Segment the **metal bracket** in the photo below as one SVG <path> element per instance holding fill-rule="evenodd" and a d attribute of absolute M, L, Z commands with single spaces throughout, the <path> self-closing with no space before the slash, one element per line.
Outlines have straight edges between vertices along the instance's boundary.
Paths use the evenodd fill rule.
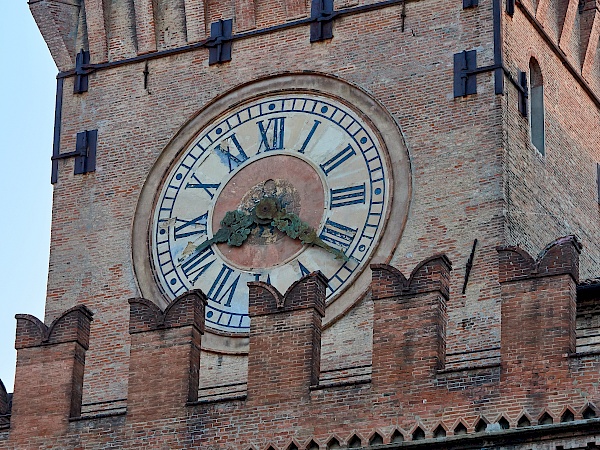
<path fill-rule="evenodd" d="M 508 15 L 512 17 L 514 15 L 515 5 L 515 0 L 506 0 L 506 8 L 505 10 Z"/>
<path fill-rule="evenodd" d="M 216 22 L 211 23 L 211 33 L 209 38 L 205 44 L 209 49 L 209 65 L 211 65 L 231 61 L 232 35 L 233 28 L 231 19 L 223 20 L 221 19 Z"/>
<path fill-rule="evenodd" d="M 468 95 L 477 93 L 477 84 L 476 73 L 482 72 L 483 70 L 477 68 L 477 53 L 475 49 L 470 51 L 464 51 L 460 53 L 454 54 L 454 97 L 463 97 Z M 481 68 L 486 70 L 489 68 Z"/>
<path fill-rule="evenodd" d="M 90 52 L 82 49 L 76 56 L 75 76 L 73 93 L 78 94 L 88 91 L 88 75 L 92 72 L 84 67 L 90 63 Z"/>
<path fill-rule="evenodd" d="M 463 296 L 466 292 L 466 290 L 470 274 L 472 269 L 475 252 L 478 241 L 479 240 L 475 239 L 474 240 L 470 256 L 466 265 L 466 268 L 464 281 L 462 291 Z"/>
<path fill-rule="evenodd" d="M 527 106 L 528 100 L 528 83 L 527 76 L 526 72 L 518 71 L 518 109 L 523 117 L 528 117 L 528 110 Z"/>
<path fill-rule="evenodd" d="M 72 152 L 64 153 L 52 156 L 52 161 L 75 157 L 74 170 L 75 175 L 92 172 L 96 170 L 96 160 L 97 140 L 98 130 L 87 130 L 83 132 L 77 133 L 76 142 L 76 150 Z M 53 184 L 57 182 L 57 174 L 58 166 L 54 163 L 52 166 L 52 175 L 51 179 Z"/>
<path fill-rule="evenodd" d="M 478 6 L 478 0 L 463 0 L 463 9 L 473 8 Z"/>
<path fill-rule="evenodd" d="M 600 163 L 597 163 L 597 178 L 598 196 L 598 204 L 600 204 Z"/>
<path fill-rule="evenodd" d="M 311 19 L 312 21 L 310 27 L 310 42 L 317 42 L 333 38 L 333 19 L 339 14 L 333 10 L 333 0 L 312 0 L 311 7 Z"/>

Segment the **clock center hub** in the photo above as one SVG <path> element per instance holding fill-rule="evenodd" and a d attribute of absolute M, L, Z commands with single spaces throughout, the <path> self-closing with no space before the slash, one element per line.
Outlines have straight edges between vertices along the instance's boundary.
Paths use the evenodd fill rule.
<path fill-rule="evenodd" d="M 221 221 L 227 211 L 238 210 L 248 213 L 258 213 L 267 217 L 270 212 L 265 210 L 272 207 L 284 209 L 289 213 L 295 214 L 316 230 L 324 220 L 325 207 L 324 185 L 316 170 L 307 162 L 297 156 L 277 154 L 256 160 L 243 168 L 231 178 L 221 191 L 214 207 L 211 224 L 213 233 L 219 229 Z M 270 221 L 265 219 L 265 224 L 254 228 L 245 243 L 239 247 L 232 247 L 224 243 L 217 246 L 224 259 L 232 265 L 244 270 L 262 269 L 285 263 L 302 250 L 303 246 L 299 241 L 290 238 L 270 225 Z M 264 201 L 269 198 L 275 202 Z M 257 211 L 257 207 L 266 211 Z"/>

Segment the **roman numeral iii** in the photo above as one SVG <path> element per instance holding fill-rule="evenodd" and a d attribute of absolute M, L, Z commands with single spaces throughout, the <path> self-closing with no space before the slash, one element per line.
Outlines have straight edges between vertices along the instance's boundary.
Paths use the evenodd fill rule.
<path fill-rule="evenodd" d="M 362 185 L 352 186 L 344 188 L 330 190 L 330 207 L 333 208 L 341 207 L 356 204 L 364 204 L 365 202 L 366 193 L 365 184 L 363 183 Z"/>

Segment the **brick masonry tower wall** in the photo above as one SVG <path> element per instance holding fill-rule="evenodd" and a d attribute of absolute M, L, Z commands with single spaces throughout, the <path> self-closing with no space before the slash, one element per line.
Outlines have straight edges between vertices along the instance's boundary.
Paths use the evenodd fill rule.
<path fill-rule="evenodd" d="M 410 159 L 413 180 L 411 205 L 399 247 L 389 249 L 392 264 L 406 271 L 435 252 L 444 251 L 455 264 L 450 283 L 453 292 L 462 290 L 465 268 L 475 237 L 480 240 L 467 292 L 448 303 L 448 347 L 457 366 L 481 353 L 496 359 L 499 340 L 499 287 L 494 273 L 495 247 L 503 243 L 501 99 L 494 95 L 491 74 L 479 74 L 479 95 L 455 100 L 452 94 L 452 54 L 466 48 L 479 48 L 478 64 L 485 65 L 493 62 L 491 5 L 484 3 L 476 10 L 462 10 L 462 4 L 427 0 L 407 2 L 405 16 L 401 4 L 336 19 L 333 40 L 310 44 L 308 24 L 234 41 L 231 63 L 208 66 L 208 52 L 204 48 L 148 61 L 147 90 L 144 86 L 145 62 L 125 64 L 89 74 L 89 92 L 73 96 L 73 77 L 65 78 L 62 115 L 61 153 L 74 149 L 76 133 L 88 129 L 98 129 L 97 172 L 73 176 L 73 160 L 60 161 L 55 189 L 46 322 L 51 321 L 64 310 L 83 302 L 95 312 L 84 384 L 84 403 L 89 404 L 126 398 L 129 351 L 127 299 L 141 296 L 131 261 L 131 222 L 145 178 L 170 139 L 184 124 L 218 96 L 254 80 L 286 72 L 309 72 L 336 78 L 359 88 L 381 103 L 402 130 Z M 92 62 L 113 61 L 142 53 L 126 39 L 117 40 L 131 15 L 125 7 L 105 11 L 86 3 L 87 38 Z M 357 336 L 355 323 L 371 323 L 372 304 L 367 297 L 353 316 L 323 329 L 328 369 L 349 366 L 356 358 L 343 351 L 344 342 L 352 341 L 364 349 L 360 361 L 370 362 L 370 329 L 362 325 Z M 273 25 L 286 18 L 286 3 L 262 1 L 254 2 L 205 2 L 204 33 L 211 21 L 234 16 L 234 32 L 242 20 L 235 9 L 253 5 L 256 30 Z M 243 365 L 237 356 L 224 355 L 221 367 L 237 367 Z M 106 39 L 94 25 L 106 24 Z M 43 33 L 52 23 L 39 22 Z M 220 360 L 212 354 L 204 362 Z M 107 42 L 106 54 L 98 42 Z"/>
<path fill-rule="evenodd" d="M 68 418 L 81 415 L 82 391 L 86 351 L 88 344 L 92 314 L 85 306 L 78 306 L 67 311 L 59 317 L 48 327 L 31 315 L 17 315 L 17 325 L 15 345 L 17 353 L 16 379 L 19 383 L 15 388 L 11 417 L 11 429 L 12 439 L 19 440 L 27 437 L 34 433 L 49 439 L 64 434 L 68 428 Z"/>
<path fill-rule="evenodd" d="M 44 443 L 45 448 L 140 448 L 164 448 L 267 449 L 311 448 L 313 441 L 320 449 L 360 442 L 360 447 L 382 443 L 398 449 L 402 440 L 423 448 L 470 448 L 491 447 L 540 449 L 569 443 L 570 448 L 583 448 L 589 443 L 600 442 L 597 420 L 599 355 L 573 353 L 575 288 L 580 244 L 570 236 L 554 242 L 535 260 L 520 248 L 503 247 L 498 250 L 503 316 L 501 364 L 471 370 L 448 370 L 444 364 L 445 315 L 451 263 L 443 254 L 431 257 L 419 264 L 408 278 L 390 265 L 373 265 L 374 339 L 372 374 L 367 380 L 334 384 L 314 382 L 319 369 L 318 352 L 325 283 L 317 273 L 306 276 L 283 295 L 261 282 L 252 284 L 250 305 L 254 320 L 251 326 L 251 362 L 247 395 L 224 401 L 194 401 L 187 387 L 198 379 L 198 349 L 202 318 L 203 294 L 194 292 L 180 298 L 165 312 L 140 299 L 131 301 L 132 351 L 127 411 L 93 417 L 72 417 L 76 409 L 61 406 L 81 402 L 76 391 L 62 389 L 65 375 L 48 377 L 43 370 L 49 358 L 56 360 L 60 343 L 44 344 L 31 317 L 18 328 L 19 362 L 35 351 L 37 360 L 17 371 L 15 403 L 9 429 L 0 432 L 0 448 L 35 448 Z M 80 315 L 64 336 L 84 337 L 87 315 L 82 308 L 65 316 Z M 30 390 L 41 384 L 46 394 L 38 393 Z M 510 432 L 503 431 L 500 426 L 510 426 Z M 420 327 L 408 326 L 417 321 Z"/>
<path fill-rule="evenodd" d="M 503 31 L 505 38 L 504 49 L 506 66 L 514 76 L 518 70 L 529 74 L 529 65 L 532 58 L 538 62 L 543 77 L 544 93 L 545 150 L 543 155 L 531 142 L 530 124 L 531 110 L 525 118 L 518 110 L 517 91 L 511 83 L 507 83 L 507 92 L 503 99 L 505 114 L 505 186 L 507 225 L 507 244 L 520 246 L 535 255 L 543 249 L 550 235 L 558 236 L 576 233 L 584 247 L 581 256 L 581 279 L 596 278 L 600 272 L 600 201 L 598 189 L 598 165 L 600 161 L 600 131 L 597 125 L 600 121 L 600 53 L 598 49 L 600 30 L 600 4 L 597 0 L 573 1 L 524 0 L 517 3 L 513 18 L 505 14 Z"/>
<path fill-rule="evenodd" d="M 235 39 L 231 62 L 208 66 L 208 49 L 199 47 L 167 55 L 154 52 L 196 43 L 207 37 L 212 21 L 233 18 L 235 33 L 260 30 L 310 16 L 309 2 L 290 0 L 167 1 L 127 0 L 120 2 L 86 0 L 83 7 L 56 1 L 31 2 L 31 10 L 61 71 L 73 70 L 77 49 L 89 49 L 92 63 L 116 63 L 89 73 L 89 91 L 72 95 L 74 76 L 64 78 L 60 152 L 74 151 L 77 132 L 98 129 L 98 164 L 94 173 L 73 176 L 73 158 L 60 161 L 54 192 L 52 236 L 45 323 L 50 323 L 70 308 L 83 304 L 94 312 L 83 380 L 83 407 L 87 412 L 103 404 L 112 416 L 104 422 L 73 421 L 70 432 L 90 437 L 89 427 L 100 426 L 105 439 L 133 439 L 133 431 L 125 432 L 123 415 L 128 405 L 130 364 L 142 337 L 129 334 L 130 306 L 126 299 L 142 296 L 132 261 L 132 222 L 144 180 L 168 143 L 186 123 L 222 95 L 254 81 L 286 73 L 311 73 L 356 87 L 381 104 L 402 131 L 411 166 L 411 200 L 406 224 L 387 224 L 391 227 L 405 226 L 399 245 L 389 248 L 390 261 L 380 261 L 406 273 L 440 251 L 454 263 L 444 288 L 417 295 L 438 312 L 420 310 L 415 299 L 402 303 L 407 313 L 428 320 L 443 364 L 430 386 L 423 419 L 416 420 L 417 394 L 398 412 L 382 400 L 381 417 L 398 417 L 395 423 L 355 417 L 354 411 L 373 401 L 370 385 L 374 346 L 383 345 L 372 328 L 385 301 L 395 308 L 391 301 L 364 297 L 342 319 L 321 326 L 320 387 L 309 394 L 321 413 L 316 415 L 305 405 L 296 411 L 313 417 L 297 430 L 298 447 L 314 436 L 324 445 L 331 437 L 325 427 L 339 411 L 321 405 L 343 402 L 338 439 L 345 442 L 355 431 L 365 443 L 378 426 L 386 442 L 397 425 L 408 438 L 419 423 L 429 437 L 440 419 L 449 433 L 460 416 L 470 431 L 481 413 L 490 421 L 497 419 L 505 406 L 485 409 L 489 398 L 501 395 L 487 388 L 500 380 L 502 295 L 507 285 L 499 283 L 497 245 L 518 245 L 532 255 L 557 236 L 576 233 L 584 245 L 580 258 L 582 279 L 598 276 L 598 211 L 594 169 L 600 147 L 598 107 L 575 80 L 549 42 L 555 40 L 571 62 L 598 96 L 598 59 L 591 50 L 574 59 L 574 27 L 569 39 L 546 39 L 525 12 L 537 9 L 548 33 L 555 21 L 549 1 L 520 1 L 512 18 L 502 11 L 504 61 L 512 78 L 535 56 L 548 83 L 546 101 L 547 152 L 541 159 L 529 141 L 528 120 L 518 115 L 516 90 L 505 76 L 506 95 L 495 95 L 492 71 L 477 75 L 477 94 L 459 98 L 453 96 L 453 54 L 476 48 L 479 68 L 494 64 L 493 1 L 481 0 L 476 8 L 463 9 L 463 1 L 413 0 L 335 18 L 332 40 L 310 43 L 308 23 Z M 251 416 L 242 400 L 248 379 L 247 358 L 242 352 L 224 355 L 204 350 L 200 357 L 200 385 L 212 389 L 225 380 L 238 386 L 237 400 L 194 405 L 186 430 L 190 433 L 229 414 L 243 422 L 273 414 L 269 406 Z M 574 15 L 575 1 L 566 2 L 565 15 L 579 21 L 580 39 L 591 22 L 587 49 L 597 45 L 598 25 L 596 1 L 586 0 L 584 18 Z M 569 359 L 576 381 L 591 386 L 586 367 L 595 367 L 595 357 Z M 373 0 L 335 0 L 335 10 L 373 5 Z M 578 419 L 587 399 L 597 397 L 592 389 L 571 406 Z M 260 426 L 255 422 L 233 445 L 246 444 Z M 231 421 L 211 428 L 228 437 L 235 424 Z M 478 242 L 464 293 L 469 258 L 476 238 Z M 471 404 L 453 393 L 468 387 Z M 117 62 L 149 54 L 154 59 Z M 338 387 L 337 377 L 356 384 Z M 154 330 L 174 336 L 182 330 Z M 441 391 L 447 397 L 443 404 L 435 403 Z M 278 446 L 291 436 L 278 436 Z"/>

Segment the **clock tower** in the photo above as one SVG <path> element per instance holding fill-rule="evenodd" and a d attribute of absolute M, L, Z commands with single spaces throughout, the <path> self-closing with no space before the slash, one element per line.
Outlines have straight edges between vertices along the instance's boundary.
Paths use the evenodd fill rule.
<path fill-rule="evenodd" d="M 17 316 L 17 371 L 14 395 L 0 390 L 0 448 L 177 448 L 280 450 L 355 448 L 597 448 L 600 408 L 600 183 L 600 7 L 596 0 L 223 0 L 72 0 L 39 0 L 29 5 L 58 67 L 53 166 L 54 203 L 46 317 Z"/>

